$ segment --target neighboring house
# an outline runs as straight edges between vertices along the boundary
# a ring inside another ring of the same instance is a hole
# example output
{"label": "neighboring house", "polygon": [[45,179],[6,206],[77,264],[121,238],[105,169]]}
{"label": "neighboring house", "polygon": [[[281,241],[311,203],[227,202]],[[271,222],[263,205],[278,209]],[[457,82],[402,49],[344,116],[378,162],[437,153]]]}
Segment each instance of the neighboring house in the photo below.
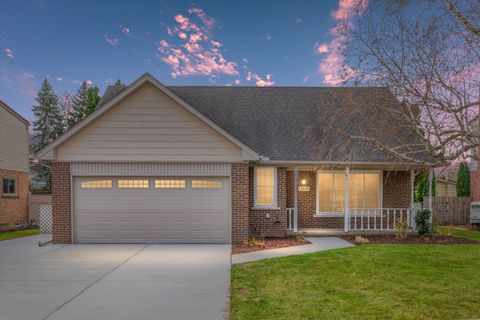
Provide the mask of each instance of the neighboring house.
{"label": "neighboring house", "polygon": [[373,127],[381,129],[383,142],[404,139],[406,144],[416,141],[413,135],[378,108],[365,107],[358,102],[362,96],[383,106],[398,107],[392,94],[384,88],[226,87],[166,87],[146,73],[127,87],[108,87],[95,112],[37,154],[38,159],[52,160],[53,241],[60,243],[238,243],[253,235],[281,237],[292,231],[354,231],[359,229],[392,230],[394,222],[400,218],[410,220],[414,171],[422,167],[415,163],[396,161],[369,142],[358,140],[340,132],[344,129],[352,131],[357,123],[365,134]]}
{"label": "neighboring house", "polygon": [[446,167],[436,168],[435,171],[435,177],[436,175],[435,184],[435,197],[457,197],[457,192],[456,188],[458,171],[458,164],[452,164]]}
{"label": "neighboring house", "polygon": [[0,101],[0,178],[2,181],[2,186],[0,190],[0,230],[7,230],[14,229],[16,226],[28,224],[28,203],[29,181],[28,174],[29,168],[28,149],[28,132],[29,122],[2,101]]}

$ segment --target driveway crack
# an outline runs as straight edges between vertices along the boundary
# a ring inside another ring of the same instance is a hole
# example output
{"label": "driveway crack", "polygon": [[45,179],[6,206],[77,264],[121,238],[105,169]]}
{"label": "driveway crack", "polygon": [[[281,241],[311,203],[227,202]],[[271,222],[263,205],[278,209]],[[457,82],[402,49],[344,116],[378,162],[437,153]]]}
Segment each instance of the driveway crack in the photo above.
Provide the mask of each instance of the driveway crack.
{"label": "driveway crack", "polygon": [[55,313],[74,300],[81,295],[90,288],[102,280],[110,274],[132,259],[142,252],[143,251],[150,246],[150,244],[146,244],[143,248],[139,249],[136,253],[129,257],[125,260],[109,271],[87,286],[78,293],[71,298],[66,301],[58,307],[53,311],[43,318],[40,320],[46,320],[52,316]]}

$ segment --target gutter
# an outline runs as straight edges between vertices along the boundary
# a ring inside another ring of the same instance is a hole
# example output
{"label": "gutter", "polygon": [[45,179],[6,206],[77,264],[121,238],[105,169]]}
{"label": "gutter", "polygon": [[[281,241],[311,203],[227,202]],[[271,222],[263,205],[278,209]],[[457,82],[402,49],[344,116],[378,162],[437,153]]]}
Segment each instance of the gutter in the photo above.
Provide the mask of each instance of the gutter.
{"label": "gutter", "polygon": [[381,162],[351,161],[319,161],[285,160],[265,160],[261,159],[257,164],[271,165],[282,166],[280,165],[293,166],[297,165],[324,166],[335,166],[370,167],[389,167],[422,168],[431,167],[431,166],[414,162]]}

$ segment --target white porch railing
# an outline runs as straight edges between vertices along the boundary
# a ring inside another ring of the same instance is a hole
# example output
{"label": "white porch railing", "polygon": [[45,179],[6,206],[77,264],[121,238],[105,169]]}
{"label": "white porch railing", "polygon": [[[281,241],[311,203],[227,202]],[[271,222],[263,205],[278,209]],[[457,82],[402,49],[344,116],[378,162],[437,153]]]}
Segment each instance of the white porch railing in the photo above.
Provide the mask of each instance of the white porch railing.
{"label": "white porch railing", "polygon": [[286,209],[287,213],[287,225],[286,229],[289,231],[293,231],[294,229],[294,208],[288,208]]}
{"label": "white porch railing", "polygon": [[370,231],[388,231],[395,230],[395,227],[398,222],[403,221],[407,223],[410,228],[415,229],[414,217],[418,209],[410,208],[369,208],[365,209],[349,209],[349,226],[348,231],[355,231],[363,230]]}

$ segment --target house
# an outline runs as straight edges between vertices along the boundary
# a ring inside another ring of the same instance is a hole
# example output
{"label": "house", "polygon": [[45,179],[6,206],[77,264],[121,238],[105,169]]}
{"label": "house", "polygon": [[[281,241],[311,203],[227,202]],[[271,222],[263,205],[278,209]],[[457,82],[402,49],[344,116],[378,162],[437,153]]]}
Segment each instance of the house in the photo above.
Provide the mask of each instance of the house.
{"label": "house", "polygon": [[412,212],[414,171],[423,168],[416,162],[397,161],[370,141],[356,139],[350,135],[358,124],[367,135],[369,129],[380,129],[382,142],[413,142],[414,136],[379,108],[363,107],[364,98],[379,105],[397,107],[396,100],[386,88],[218,87],[166,87],[149,74],[145,74],[129,85],[109,87],[93,113],[38,153],[37,158],[52,161],[53,242],[62,243],[238,243],[253,235],[282,237],[291,232],[324,230],[342,232],[365,230],[379,231],[392,230],[397,219],[412,220]]}
{"label": "house", "polygon": [[458,164],[452,164],[446,167],[436,168],[435,171],[435,177],[436,175],[435,184],[435,197],[457,197],[457,190],[456,190],[458,170]]}
{"label": "house", "polygon": [[0,190],[0,231],[14,229],[16,226],[28,224],[28,203],[29,181],[28,175],[29,167],[29,159],[28,132],[29,122],[21,116],[5,103],[0,100],[0,177],[2,181],[2,187]]}

